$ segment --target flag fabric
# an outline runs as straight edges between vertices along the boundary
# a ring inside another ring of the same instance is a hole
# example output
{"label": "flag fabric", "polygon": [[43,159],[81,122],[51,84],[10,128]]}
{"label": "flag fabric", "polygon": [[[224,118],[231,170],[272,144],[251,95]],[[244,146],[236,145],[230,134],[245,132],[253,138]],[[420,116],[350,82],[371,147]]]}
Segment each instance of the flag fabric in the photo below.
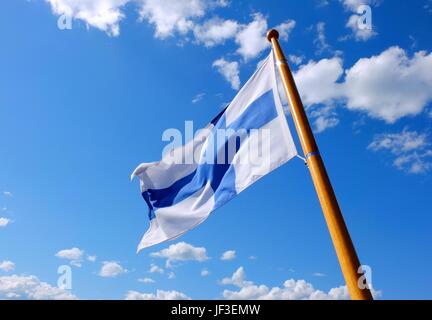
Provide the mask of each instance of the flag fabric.
{"label": "flag fabric", "polygon": [[164,154],[161,161],[141,164],[134,171],[131,178],[138,177],[140,181],[141,193],[149,208],[150,227],[143,237],[138,247],[138,252],[147,247],[178,237],[203,222],[212,212],[233,198],[260,178],[282,165],[298,154],[288,126],[277,88],[273,52],[262,62],[255,73],[238,93],[232,102],[205,128],[196,133],[195,137],[184,145],[172,149]]}

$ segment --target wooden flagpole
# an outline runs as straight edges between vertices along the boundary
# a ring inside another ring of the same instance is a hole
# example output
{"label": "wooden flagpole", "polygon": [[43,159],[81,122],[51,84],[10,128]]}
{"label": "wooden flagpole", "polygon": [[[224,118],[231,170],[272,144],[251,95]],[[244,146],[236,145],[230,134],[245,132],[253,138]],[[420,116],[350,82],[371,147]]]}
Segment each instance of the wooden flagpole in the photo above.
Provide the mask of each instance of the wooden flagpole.
{"label": "wooden flagpole", "polygon": [[279,34],[276,30],[272,29],[267,34],[267,39],[271,42],[276,61],[284,87],[287,98],[289,102],[291,112],[312,179],[317,193],[339,261],[350,295],[352,300],[372,300],[373,298],[367,283],[364,289],[359,287],[359,279],[363,274],[360,270],[360,263],[339,206],[333,189],[320,154],[304,108],[292,74],[278,40]]}

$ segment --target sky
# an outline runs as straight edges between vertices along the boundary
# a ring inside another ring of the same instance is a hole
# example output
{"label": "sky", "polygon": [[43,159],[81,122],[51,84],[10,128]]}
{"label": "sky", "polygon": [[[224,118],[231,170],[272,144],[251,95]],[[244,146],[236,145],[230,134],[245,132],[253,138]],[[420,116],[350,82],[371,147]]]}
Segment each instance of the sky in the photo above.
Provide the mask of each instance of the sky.
{"label": "sky", "polygon": [[[302,1],[156,0],[8,0],[0,2],[0,299],[347,299],[347,290],[307,167],[297,158],[260,180],[226,205],[214,212],[204,224],[177,239],[136,253],[137,244],[148,227],[147,208],[136,181],[130,181],[130,174],[140,162],[158,161],[166,143],[160,138],[167,128],[183,130],[185,121],[194,121],[195,130],[205,126],[232,98],[271,50],[264,33],[274,26],[280,31],[282,48],[287,56],[361,262],[369,267],[375,297],[382,299],[431,299],[432,231],[431,199],[432,145],[432,45],[430,34],[432,23],[432,1],[314,0]],[[361,20],[364,11],[357,11],[361,4],[369,6],[372,19]],[[298,140],[288,110],[287,118],[299,150]]]}

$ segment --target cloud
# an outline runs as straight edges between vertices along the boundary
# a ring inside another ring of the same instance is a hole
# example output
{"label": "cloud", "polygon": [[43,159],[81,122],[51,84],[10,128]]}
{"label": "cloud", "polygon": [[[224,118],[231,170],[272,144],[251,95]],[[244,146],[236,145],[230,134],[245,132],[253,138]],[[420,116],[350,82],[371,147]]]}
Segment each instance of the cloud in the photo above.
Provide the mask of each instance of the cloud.
{"label": "cloud", "polygon": [[303,63],[304,59],[304,56],[290,55],[288,57],[289,61],[295,65],[299,65]]}
{"label": "cloud", "polygon": [[10,276],[4,276],[0,277],[0,299],[20,299],[47,300],[73,300],[78,298],[69,292],[69,291],[52,286],[44,282],[42,282],[36,277],[31,275],[27,276],[12,275]]}
{"label": "cloud", "polygon": [[7,272],[13,271],[15,268],[15,264],[11,261],[0,261],[0,270]]}
{"label": "cloud", "polygon": [[289,39],[289,37],[292,31],[295,27],[296,25],[296,21],[292,20],[287,20],[287,21],[276,26],[275,28],[279,33],[280,39],[284,41],[288,41]]}
{"label": "cloud", "polygon": [[135,291],[128,291],[127,296],[126,294],[125,300],[190,300],[190,298],[185,294],[181,292],[175,291],[168,291],[158,290],[157,289],[156,294],[150,293],[142,293]]}
{"label": "cloud", "polygon": [[197,261],[201,262],[207,260],[208,258],[206,253],[206,249],[203,247],[196,247],[184,242],[180,242],[175,244],[169,246],[169,247],[158,252],[151,253],[150,256],[158,258],[163,258],[167,259],[166,264],[167,267],[172,267],[172,262],[183,261]]}
{"label": "cloud", "polygon": [[170,273],[169,271],[168,278],[169,280],[170,278],[170,280],[175,278],[175,273],[171,271]]}
{"label": "cloud", "polygon": [[195,104],[199,102],[204,98],[205,94],[206,93],[200,93],[196,95],[195,95],[192,100],[192,103]]}
{"label": "cloud", "polygon": [[375,56],[360,59],[349,69],[344,72],[342,58],[334,57],[330,59],[323,59],[317,62],[311,61],[299,67],[298,71],[294,74],[303,102],[307,108],[319,105],[325,105],[326,109],[317,112],[316,117],[325,117],[316,124],[322,127],[337,124],[333,106],[338,102],[350,110],[364,112],[373,118],[380,119],[388,123],[393,123],[401,118],[420,114],[432,100],[432,54],[424,51],[419,51],[410,58],[404,50],[398,47],[392,47]]}
{"label": "cloud", "polygon": [[221,58],[215,61],[214,61],[212,66],[216,68],[220,74],[222,74],[226,81],[228,81],[233,89],[238,90],[240,87],[239,69],[239,65],[238,62],[234,61],[230,62],[224,59],[225,58]]}
{"label": "cloud", "polygon": [[214,8],[227,6],[227,1],[196,0],[140,0],[140,5],[139,12],[141,20],[146,20],[155,27],[155,37],[162,39],[172,36],[176,33],[184,35],[194,28],[197,19],[203,17],[207,11]]}
{"label": "cloud", "polygon": [[60,16],[65,15],[72,18],[84,21],[87,25],[101,30],[112,36],[118,36],[120,32],[119,22],[124,18],[124,14],[122,11],[122,7],[130,1],[128,0],[95,0],[91,1],[81,0],[46,0],[51,6],[53,13]]}
{"label": "cloud", "polygon": [[208,269],[205,268],[201,270],[200,275],[203,277],[205,277],[209,275],[210,273]]}
{"label": "cloud", "polygon": [[147,278],[142,278],[138,279],[138,281],[143,283],[148,284],[155,283],[155,280],[151,279],[153,278],[145,277]]}
{"label": "cloud", "polygon": [[352,110],[358,110],[367,112],[371,117],[382,119],[389,123],[392,123],[405,116],[419,114],[432,99],[432,53],[427,54],[425,51],[419,51],[410,59],[404,49],[397,47],[391,47],[377,56],[361,59],[350,69],[346,71],[346,77],[344,87],[344,93],[348,100],[347,107]]}
{"label": "cloud", "polygon": [[225,252],[224,252],[221,257],[221,260],[231,260],[235,259],[236,255],[236,251],[234,250],[229,250]]}
{"label": "cloud", "polygon": [[[336,300],[349,299],[349,295],[346,286],[343,286],[331,289],[328,293],[315,289],[312,285],[304,280],[298,280],[290,279],[285,281],[282,287],[273,287],[271,288],[265,285],[257,285],[250,281],[245,281],[245,276],[244,267],[239,267],[230,278],[226,278],[222,280],[222,284],[227,285],[232,285],[236,286],[240,289],[236,291],[230,290],[223,290],[223,298],[230,300]],[[375,292],[375,296],[379,296],[380,292]]]}
{"label": "cloud", "polygon": [[237,53],[241,55],[245,61],[249,60],[256,57],[265,49],[270,45],[265,36],[268,29],[267,21],[265,17],[260,13],[253,14],[253,21],[246,25],[239,31],[235,39],[235,41],[239,46]]}
{"label": "cloud", "polygon": [[108,277],[113,278],[118,276],[127,272],[127,270],[122,267],[118,262],[112,261],[104,261],[101,269],[99,273],[99,276],[104,277]]}
{"label": "cloud", "polygon": [[373,30],[373,25],[369,28],[360,28],[358,23],[364,13],[364,6],[378,6],[381,1],[379,0],[339,0],[344,6],[345,10],[350,11],[354,13],[349,18],[346,25],[347,28],[351,29],[353,35],[341,39],[345,40],[351,37],[358,41],[366,41],[373,37],[377,35],[377,32]]}
{"label": "cloud", "polygon": [[361,16],[356,14],[352,14],[354,15],[351,15],[347,22],[346,27],[350,28],[352,30],[352,34],[357,41],[366,41],[375,36],[379,33],[375,32],[372,25],[370,28],[360,28],[359,25],[359,19],[361,22]]}
{"label": "cloud", "polygon": [[225,20],[215,17],[209,20],[208,20],[201,25],[196,25],[193,30],[196,41],[203,44],[207,47],[212,47],[218,44],[222,44],[227,40],[233,38],[236,34],[240,26],[238,22],[233,20]]}
{"label": "cloud", "polygon": [[318,272],[316,272],[312,274],[313,276],[318,277],[326,277],[326,274]]}
{"label": "cloud", "polygon": [[12,222],[11,221],[11,220],[7,218],[3,217],[0,217],[0,229],[1,227],[5,227]]}
{"label": "cloud", "polygon": [[9,191],[4,191],[3,194],[4,196],[9,197],[13,197],[13,194]]}
{"label": "cloud", "polygon": [[164,269],[154,264],[151,264],[149,271],[151,273],[160,273],[160,274],[164,273]]}
{"label": "cloud", "polygon": [[87,255],[87,260],[91,262],[95,262],[97,260],[97,256],[93,255]]}
{"label": "cloud", "polygon": [[400,133],[389,133],[376,135],[371,143],[367,148],[374,151],[388,151],[394,156],[393,165],[400,170],[405,171],[409,173],[416,174],[426,173],[432,169],[432,150],[426,134],[421,134],[416,131],[410,131],[405,129]]}
{"label": "cloud", "polygon": [[317,37],[314,40],[314,44],[315,44],[317,48],[317,52],[315,52],[319,55],[327,51],[331,52],[331,48],[327,41],[325,33],[325,23],[323,22],[318,22],[316,26]]}
{"label": "cloud", "polygon": [[78,248],[74,247],[75,248],[61,250],[54,255],[57,257],[63,259],[70,260],[70,264],[75,266],[77,267],[81,267],[84,253],[84,251]]}

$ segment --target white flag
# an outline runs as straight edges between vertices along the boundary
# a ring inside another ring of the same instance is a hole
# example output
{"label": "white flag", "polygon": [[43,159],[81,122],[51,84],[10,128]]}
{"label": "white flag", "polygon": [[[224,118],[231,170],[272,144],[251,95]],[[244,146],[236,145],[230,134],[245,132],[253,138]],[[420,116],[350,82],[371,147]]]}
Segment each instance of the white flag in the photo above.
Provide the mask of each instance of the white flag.
{"label": "white flag", "polygon": [[210,213],[224,204],[260,178],[295,157],[297,153],[278,94],[273,55],[272,51],[226,109],[221,112],[207,127],[196,134],[195,138],[183,146],[178,147],[165,154],[160,162],[144,163],[136,168],[131,176],[140,178],[141,192],[149,208],[150,227],[143,237],[138,247],[138,251],[164,241],[176,238],[204,221]]}

